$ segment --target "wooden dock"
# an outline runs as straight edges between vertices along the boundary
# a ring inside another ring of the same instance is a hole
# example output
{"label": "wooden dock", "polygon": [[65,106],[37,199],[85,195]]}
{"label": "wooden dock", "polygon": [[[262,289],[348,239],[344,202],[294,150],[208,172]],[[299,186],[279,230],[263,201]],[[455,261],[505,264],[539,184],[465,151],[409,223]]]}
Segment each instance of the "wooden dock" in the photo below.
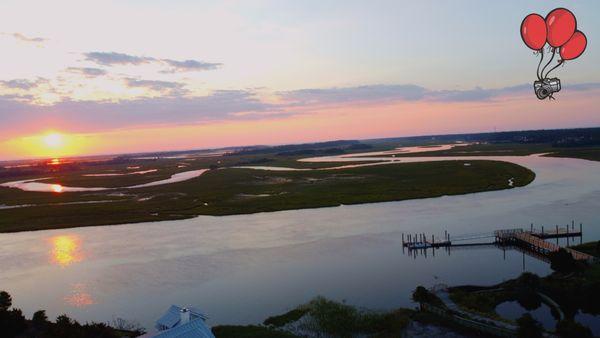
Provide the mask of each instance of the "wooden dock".
{"label": "wooden dock", "polygon": [[[531,224],[530,229],[517,228],[497,230],[492,233],[474,234],[466,235],[458,237],[451,237],[446,230],[442,240],[436,240],[434,235],[431,235],[430,239],[424,233],[416,234],[402,235],[402,243],[403,247],[414,253],[421,251],[426,255],[427,249],[433,249],[435,256],[435,249],[441,248],[445,248],[449,251],[451,247],[465,247],[485,245],[511,246],[519,248],[536,256],[548,259],[550,254],[556,252],[562,248],[571,254],[575,260],[587,261],[594,260],[594,257],[567,247],[558,246],[559,238],[567,238],[567,246],[570,238],[579,237],[581,242],[582,232],[582,224],[579,225],[579,229],[575,229],[574,221],[564,226],[555,226],[537,229]],[[556,244],[546,240],[547,239],[556,239]],[[472,242],[477,239],[480,242]],[[487,238],[486,242],[481,241]]]}
{"label": "wooden dock", "polygon": [[[515,229],[496,230],[494,233],[496,238],[495,242],[501,245],[514,245],[542,255],[547,256],[554,252],[556,252],[562,248],[558,245],[545,240],[544,238],[549,238],[570,237],[581,236],[581,231],[577,235],[573,232],[568,232],[568,226],[566,231],[562,232],[558,231],[551,233],[538,233],[524,230],[519,228]],[[572,255],[575,260],[594,260],[593,256],[580,252],[570,248],[563,248]]]}
{"label": "wooden dock", "polygon": [[449,240],[449,236],[447,232],[446,232],[443,240],[436,241],[434,235],[431,236],[431,241],[429,241],[425,234],[421,233],[421,234],[408,235],[406,238],[407,241],[405,241],[405,236],[406,235],[402,234],[402,242],[403,246],[411,250],[425,249],[434,248],[448,247],[452,245],[451,241]]}

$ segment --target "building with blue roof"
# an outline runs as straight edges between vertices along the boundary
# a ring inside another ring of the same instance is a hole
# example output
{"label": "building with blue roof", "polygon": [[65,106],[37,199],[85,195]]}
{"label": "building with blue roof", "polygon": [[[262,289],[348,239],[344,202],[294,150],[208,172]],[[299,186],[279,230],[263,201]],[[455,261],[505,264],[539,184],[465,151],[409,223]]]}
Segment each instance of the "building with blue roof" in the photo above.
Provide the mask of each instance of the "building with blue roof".
{"label": "building with blue roof", "polygon": [[152,334],[143,335],[144,337],[151,338],[215,338],[209,327],[205,323],[207,316],[195,307],[188,308],[172,305],[163,316],[158,319],[155,326],[159,332]]}

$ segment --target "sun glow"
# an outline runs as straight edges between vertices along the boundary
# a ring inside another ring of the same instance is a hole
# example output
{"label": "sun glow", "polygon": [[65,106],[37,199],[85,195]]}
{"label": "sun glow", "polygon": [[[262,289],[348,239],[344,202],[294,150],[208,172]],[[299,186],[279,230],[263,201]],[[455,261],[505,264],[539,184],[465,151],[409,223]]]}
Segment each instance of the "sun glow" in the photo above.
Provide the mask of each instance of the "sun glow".
{"label": "sun glow", "polygon": [[59,133],[54,132],[45,135],[42,140],[43,140],[44,145],[50,148],[59,148],[63,146],[64,144],[64,140],[63,135]]}
{"label": "sun glow", "polygon": [[51,130],[43,133],[33,135],[10,139],[4,142],[0,142],[0,148],[11,149],[11,152],[17,153],[23,158],[52,158],[50,164],[62,164],[65,157],[76,156],[86,154],[91,145],[95,143],[96,139],[87,135],[72,134]]}

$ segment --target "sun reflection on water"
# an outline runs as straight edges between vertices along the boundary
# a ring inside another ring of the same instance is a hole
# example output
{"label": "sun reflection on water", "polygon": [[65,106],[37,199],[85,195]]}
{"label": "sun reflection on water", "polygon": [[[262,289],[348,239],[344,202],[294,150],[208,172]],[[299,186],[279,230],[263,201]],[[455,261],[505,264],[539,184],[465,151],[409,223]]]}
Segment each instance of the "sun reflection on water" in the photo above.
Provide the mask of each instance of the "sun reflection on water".
{"label": "sun reflection on water", "polygon": [[81,251],[81,240],[79,236],[73,235],[61,235],[50,238],[51,246],[52,244],[51,257],[51,263],[56,264],[64,268],[74,263],[81,262],[83,259],[83,255]]}
{"label": "sun reflection on water", "polygon": [[87,285],[83,283],[78,283],[73,285],[73,289],[71,290],[71,294],[65,297],[64,299],[66,303],[74,307],[80,308],[84,308],[94,304],[96,304],[96,302],[92,296],[87,289]]}
{"label": "sun reflection on water", "polygon": [[56,193],[62,193],[63,191],[63,186],[59,184],[52,184],[51,186],[51,190]]}

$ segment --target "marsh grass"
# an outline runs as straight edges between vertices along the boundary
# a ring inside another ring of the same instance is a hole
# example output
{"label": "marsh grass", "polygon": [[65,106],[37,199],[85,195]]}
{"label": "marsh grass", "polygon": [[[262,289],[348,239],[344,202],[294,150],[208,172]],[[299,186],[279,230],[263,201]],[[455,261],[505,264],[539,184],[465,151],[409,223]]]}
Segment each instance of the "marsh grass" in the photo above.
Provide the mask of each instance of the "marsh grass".
{"label": "marsh grass", "polygon": [[[50,193],[24,192],[16,189],[0,188],[0,204],[15,205],[32,204],[37,206],[0,210],[0,232],[7,232],[155,221],[190,218],[199,215],[227,215],[309,208],[330,207],[342,205],[393,201],[463,194],[510,188],[507,181],[513,177],[515,187],[528,185],[536,176],[531,170],[515,164],[498,161],[470,161],[470,166],[464,166],[464,161],[441,161],[417,163],[401,163],[336,170],[296,171],[273,171],[230,168],[211,170],[199,177],[183,182],[136,189],[120,189],[108,191],[54,194]],[[111,203],[69,204],[65,203],[110,199]],[[211,163],[203,159],[202,165],[195,163],[184,170],[194,170]],[[115,185],[122,185],[129,177],[117,176]],[[261,198],[239,198],[244,195],[257,196]],[[114,192],[121,192],[127,196],[114,196]],[[233,158],[227,158],[229,164],[236,162]],[[80,180],[82,175],[70,173],[77,176]]]}

